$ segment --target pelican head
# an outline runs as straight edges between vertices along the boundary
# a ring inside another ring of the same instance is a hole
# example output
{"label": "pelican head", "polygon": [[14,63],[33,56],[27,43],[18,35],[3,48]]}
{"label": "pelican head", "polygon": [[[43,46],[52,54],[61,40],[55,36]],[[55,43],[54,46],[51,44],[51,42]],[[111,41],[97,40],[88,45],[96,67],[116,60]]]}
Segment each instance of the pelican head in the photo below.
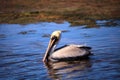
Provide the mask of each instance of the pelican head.
{"label": "pelican head", "polygon": [[61,37],[61,31],[60,30],[56,30],[58,31],[54,31],[51,35],[50,40],[48,46],[48,47],[45,54],[43,58],[43,62],[45,62],[47,58],[48,61],[49,54],[54,51],[56,45],[59,41]]}

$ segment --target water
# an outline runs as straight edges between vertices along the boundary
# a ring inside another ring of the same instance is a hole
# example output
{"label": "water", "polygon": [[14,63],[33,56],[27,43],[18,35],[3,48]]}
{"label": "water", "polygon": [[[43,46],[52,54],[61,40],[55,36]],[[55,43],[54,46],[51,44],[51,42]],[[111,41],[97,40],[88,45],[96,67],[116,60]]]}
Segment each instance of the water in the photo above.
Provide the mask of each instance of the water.
{"label": "water", "polygon": [[[0,80],[114,80],[112,79],[119,80],[120,78],[120,25],[110,26],[105,25],[105,21],[96,21],[97,25],[101,26],[98,28],[83,28],[86,26],[77,26],[72,27],[71,28],[70,23],[66,22],[62,23],[47,22],[43,22],[34,24],[27,24],[23,25],[17,24],[0,24]],[[62,37],[58,47],[67,44],[84,44],[92,47],[92,53],[95,55],[90,56],[90,59],[86,60],[70,62],[66,62],[50,63],[45,65],[42,61],[42,59],[48,43],[50,34],[55,30],[63,30]],[[120,24],[120,21],[115,21],[119,24]]]}

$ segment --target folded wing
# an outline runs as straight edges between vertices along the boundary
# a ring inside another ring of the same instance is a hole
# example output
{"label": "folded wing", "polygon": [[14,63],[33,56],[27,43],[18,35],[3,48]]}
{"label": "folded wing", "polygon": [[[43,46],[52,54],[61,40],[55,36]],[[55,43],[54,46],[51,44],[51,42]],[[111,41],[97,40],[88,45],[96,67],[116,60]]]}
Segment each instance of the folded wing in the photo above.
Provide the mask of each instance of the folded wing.
{"label": "folded wing", "polygon": [[92,48],[82,45],[67,45],[65,46],[64,46],[55,50],[56,51],[52,53],[50,57],[52,59],[63,59],[74,58],[78,57],[76,58],[80,57],[82,58],[83,57],[88,57],[90,54],[90,49]]}

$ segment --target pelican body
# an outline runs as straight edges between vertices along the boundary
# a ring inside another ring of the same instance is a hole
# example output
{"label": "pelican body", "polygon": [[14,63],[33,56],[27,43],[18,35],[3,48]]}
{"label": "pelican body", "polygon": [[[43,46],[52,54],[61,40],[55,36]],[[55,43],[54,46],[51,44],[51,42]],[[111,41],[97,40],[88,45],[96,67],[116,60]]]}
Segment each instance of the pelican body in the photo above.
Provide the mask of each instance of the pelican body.
{"label": "pelican body", "polygon": [[61,47],[57,49],[55,49],[55,48],[59,41],[61,37],[61,31],[57,30],[59,31],[54,31],[51,35],[47,50],[46,51],[46,52],[43,58],[43,62],[50,61],[63,61],[76,60],[85,58],[89,58],[87,57],[91,54],[90,51],[91,47],[89,47],[82,45],[73,45],[75,44],[70,45],[66,45]]}

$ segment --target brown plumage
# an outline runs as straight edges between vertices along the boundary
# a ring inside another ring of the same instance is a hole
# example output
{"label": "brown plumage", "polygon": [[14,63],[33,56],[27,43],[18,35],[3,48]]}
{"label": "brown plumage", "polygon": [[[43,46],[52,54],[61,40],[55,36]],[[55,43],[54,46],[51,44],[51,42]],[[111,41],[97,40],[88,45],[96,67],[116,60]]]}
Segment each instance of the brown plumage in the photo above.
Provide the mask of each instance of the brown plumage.
{"label": "brown plumage", "polygon": [[43,59],[44,63],[46,61],[61,61],[76,60],[86,58],[90,55],[90,49],[92,48],[82,45],[73,45],[75,44],[70,45],[66,45],[55,50],[56,45],[60,39],[61,35],[61,31],[54,31],[51,36],[51,38],[47,49],[45,55]]}

